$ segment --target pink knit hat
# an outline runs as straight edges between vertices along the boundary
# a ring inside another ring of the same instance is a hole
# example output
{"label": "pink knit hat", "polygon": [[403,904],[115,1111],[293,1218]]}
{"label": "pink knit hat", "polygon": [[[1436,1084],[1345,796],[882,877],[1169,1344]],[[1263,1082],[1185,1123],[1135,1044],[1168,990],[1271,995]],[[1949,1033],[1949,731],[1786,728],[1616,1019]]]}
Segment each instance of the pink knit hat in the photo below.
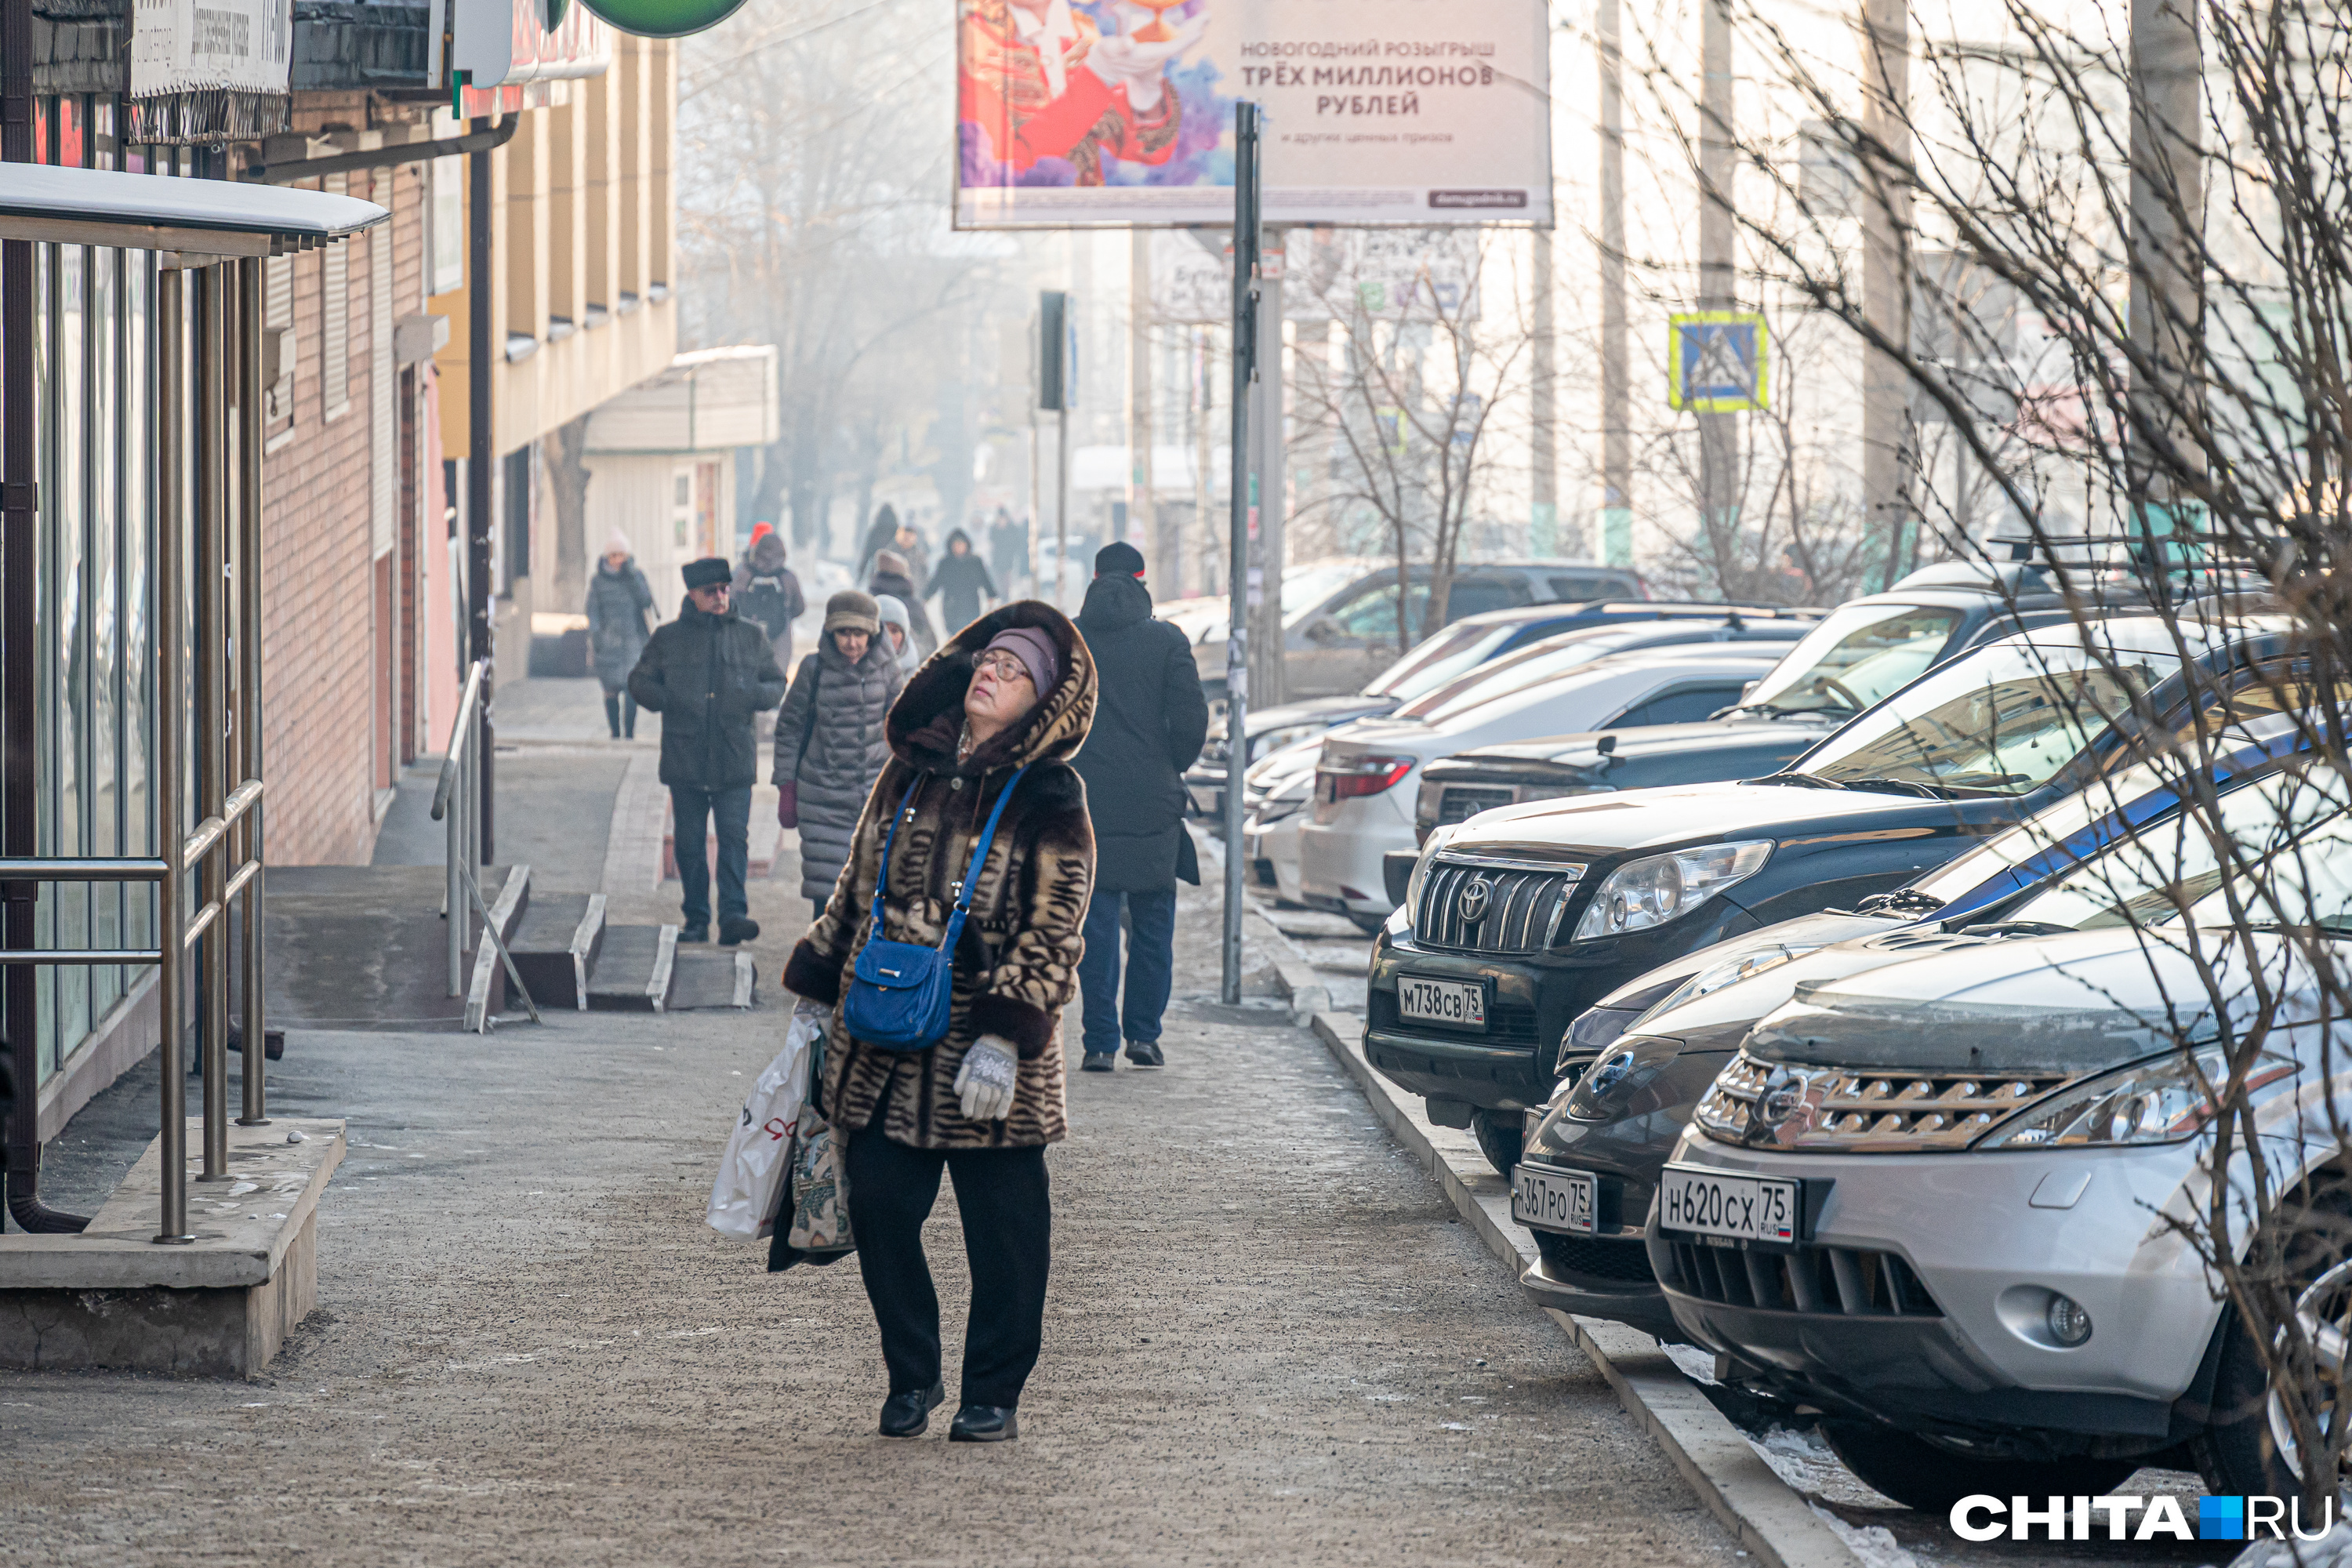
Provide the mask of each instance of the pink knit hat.
{"label": "pink knit hat", "polygon": [[1001,647],[1015,653],[1031,678],[1035,689],[1041,698],[1052,689],[1058,675],[1058,656],[1052,638],[1037,628],[1015,626],[999,632],[981,652],[985,653]]}

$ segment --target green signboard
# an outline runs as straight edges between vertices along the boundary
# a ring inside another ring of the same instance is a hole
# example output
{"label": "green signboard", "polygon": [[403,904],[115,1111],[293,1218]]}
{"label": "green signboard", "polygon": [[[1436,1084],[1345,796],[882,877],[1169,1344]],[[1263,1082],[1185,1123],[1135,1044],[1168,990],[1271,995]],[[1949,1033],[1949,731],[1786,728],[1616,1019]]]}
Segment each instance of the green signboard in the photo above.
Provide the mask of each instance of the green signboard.
{"label": "green signboard", "polygon": [[587,10],[618,30],[640,37],[669,38],[702,32],[726,19],[740,7],[744,0],[579,0]]}

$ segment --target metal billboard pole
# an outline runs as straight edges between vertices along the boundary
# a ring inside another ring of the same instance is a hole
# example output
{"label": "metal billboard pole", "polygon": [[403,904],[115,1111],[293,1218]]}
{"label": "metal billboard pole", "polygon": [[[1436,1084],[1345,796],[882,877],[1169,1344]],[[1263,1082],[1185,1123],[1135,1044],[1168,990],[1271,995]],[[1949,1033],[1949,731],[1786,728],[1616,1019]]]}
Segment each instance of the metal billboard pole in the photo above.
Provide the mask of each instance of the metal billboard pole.
{"label": "metal billboard pole", "polygon": [[1248,756],[1245,728],[1248,688],[1249,399],[1256,377],[1260,241],[1260,109],[1254,101],[1236,103],[1234,247],[1233,382],[1231,441],[1229,607],[1226,683],[1228,744],[1224,801],[1224,895],[1221,998],[1228,1005],[1241,999],[1244,872],[1243,823]]}

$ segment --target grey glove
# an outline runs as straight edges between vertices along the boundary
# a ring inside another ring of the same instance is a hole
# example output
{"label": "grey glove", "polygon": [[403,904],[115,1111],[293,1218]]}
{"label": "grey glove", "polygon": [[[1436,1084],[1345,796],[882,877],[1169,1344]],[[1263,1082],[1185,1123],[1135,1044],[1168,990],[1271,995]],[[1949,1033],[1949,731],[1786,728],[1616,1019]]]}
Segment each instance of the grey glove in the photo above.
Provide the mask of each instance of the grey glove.
{"label": "grey glove", "polygon": [[961,1099],[961,1112],[968,1121],[1004,1121],[1013,1108],[1018,1068],[1017,1049],[1009,1042],[992,1035],[982,1035],[969,1047],[952,1087]]}

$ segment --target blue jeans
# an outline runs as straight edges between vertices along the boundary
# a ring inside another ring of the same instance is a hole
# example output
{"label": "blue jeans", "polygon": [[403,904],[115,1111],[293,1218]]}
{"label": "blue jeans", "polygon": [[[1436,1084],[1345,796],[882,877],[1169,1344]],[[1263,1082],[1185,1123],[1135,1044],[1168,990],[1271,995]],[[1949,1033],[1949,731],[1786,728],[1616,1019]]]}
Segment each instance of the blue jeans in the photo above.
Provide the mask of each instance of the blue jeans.
{"label": "blue jeans", "polygon": [[[1172,889],[1145,892],[1095,892],[1084,925],[1085,952],[1078,967],[1083,996],[1083,1044],[1087,1054],[1115,1053],[1122,1038],[1154,1043],[1160,1037],[1163,1016],[1172,986],[1173,944],[1177,892]],[[1123,901],[1130,926],[1123,1024],[1119,1002],[1121,912]]]}
{"label": "blue jeans", "polygon": [[683,921],[686,927],[707,929],[710,923],[709,871],[706,857],[706,818],[718,841],[719,913],[721,921],[747,917],[748,828],[751,792],[750,785],[710,792],[688,785],[671,785],[675,853],[682,890]]}

